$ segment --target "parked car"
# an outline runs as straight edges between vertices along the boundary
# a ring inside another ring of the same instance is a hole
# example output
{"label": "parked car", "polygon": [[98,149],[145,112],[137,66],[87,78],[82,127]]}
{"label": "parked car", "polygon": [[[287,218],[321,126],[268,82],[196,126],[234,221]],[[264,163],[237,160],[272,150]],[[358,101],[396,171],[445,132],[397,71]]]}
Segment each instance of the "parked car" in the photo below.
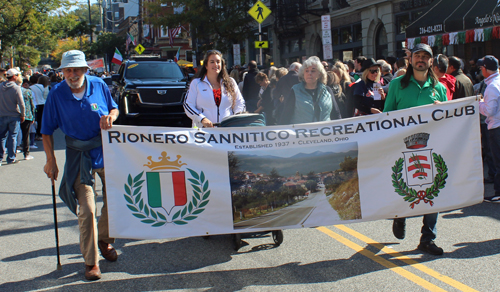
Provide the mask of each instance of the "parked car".
{"label": "parked car", "polygon": [[174,126],[189,127],[192,121],[185,115],[183,104],[188,85],[188,78],[174,61],[153,57],[137,58],[123,62],[117,74],[112,76],[112,81],[116,82],[116,91],[114,95],[114,99],[118,105],[120,112],[118,124],[133,125]]}

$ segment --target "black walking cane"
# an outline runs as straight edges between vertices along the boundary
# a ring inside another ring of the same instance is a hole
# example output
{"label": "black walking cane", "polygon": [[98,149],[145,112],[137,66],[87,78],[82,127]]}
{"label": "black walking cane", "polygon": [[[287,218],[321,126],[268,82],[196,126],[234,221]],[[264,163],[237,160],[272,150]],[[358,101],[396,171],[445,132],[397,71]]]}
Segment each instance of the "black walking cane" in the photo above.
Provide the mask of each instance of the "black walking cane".
{"label": "black walking cane", "polygon": [[54,217],[55,229],[56,244],[57,252],[57,270],[62,270],[62,266],[60,262],[60,254],[59,245],[58,226],[57,220],[56,201],[55,183],[54,179],[51,179],[52,185],[53,208]]}

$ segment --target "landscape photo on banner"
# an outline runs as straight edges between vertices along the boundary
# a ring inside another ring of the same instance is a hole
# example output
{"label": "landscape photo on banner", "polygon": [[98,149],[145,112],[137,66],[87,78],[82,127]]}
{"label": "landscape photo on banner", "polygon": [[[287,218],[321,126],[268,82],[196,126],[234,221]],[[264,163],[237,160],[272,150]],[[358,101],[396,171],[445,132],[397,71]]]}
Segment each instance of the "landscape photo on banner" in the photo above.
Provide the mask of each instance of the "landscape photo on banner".
{"label": "landscape photo on banner", "polygon": [[115,125],[110,130],[102,131],[110,236],[121,238],[149,239],[254,232],[293,228],[301,228],[421,215],[457,209],[482,202],[484,190],[477,97],[470,97],[459,100],[386,113],[325,122],[281,126],[218,128],[200,129],[124,126]]}

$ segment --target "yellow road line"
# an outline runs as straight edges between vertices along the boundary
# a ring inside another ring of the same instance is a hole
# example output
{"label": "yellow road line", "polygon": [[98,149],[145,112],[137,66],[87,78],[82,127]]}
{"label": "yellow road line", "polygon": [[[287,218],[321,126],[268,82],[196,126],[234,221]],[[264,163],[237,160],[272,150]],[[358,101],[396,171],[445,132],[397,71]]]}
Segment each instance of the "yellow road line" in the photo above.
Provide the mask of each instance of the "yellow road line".
{"label": "yellow road line", "polygon": [[447,276],[443,275],[436,271],[431,269],[424,265],[392,249],[387,247],[380,243],[344,225],[335,225],[335,227],[363,241],[368,244],[373,246],[380,250],[409,265],[449,285],[461,291],[468,292],[478,292],[478,291],[466,285]]}
{"label": "yellow road line", "polygon": [[443,289],[414,274],[379,256],[342,236],[325,227],[317,227],[316,229],[328,235],[336,240],[368,258],[413,282],[430,291],[447,291]]}

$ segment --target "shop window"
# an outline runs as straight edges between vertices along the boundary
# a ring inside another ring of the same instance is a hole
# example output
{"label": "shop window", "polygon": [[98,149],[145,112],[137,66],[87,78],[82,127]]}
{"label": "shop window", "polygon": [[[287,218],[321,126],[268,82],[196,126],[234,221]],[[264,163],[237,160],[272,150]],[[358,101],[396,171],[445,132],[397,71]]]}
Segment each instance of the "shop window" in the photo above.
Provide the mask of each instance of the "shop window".
{"label": "shop window", "polygon": [[363,55],[362,48],[363,47],[357,47],[359,48],[354,48],[353,51],[353,58],[355,58],[355,57]]}
{"label": "shop window", "polygon": [[376,57],[377,59],[386,58],[388,55],[388,49],[387,34],[384,26],[382,25],[381,24],[377,30],[376,37]]}
{"label": "shop window", "polygon": [[339,30],[337,29],[333,29],[332,32],[332,44],[335,45],[339,45]]}
{"label": "shop window", "polygon": [[352,41],[352,34],[351,27],[346,27],[341,29],[341,33],[342,43],[344,44],[353,42]]}
{"label": "shop window", "polygon": [[300,51],[299,44],[299,40],[293,40],[291,43],[291,52],[293,52]]}
{"label": "shop window", "polygon": [[409,14],[406,14],[402,15],[396,16],[397,34],[401,34],[405,33],[406,28],[409,26],[410,22],[410,16]]}
{"label": "shop window", "polygon": [[355,24],[353,27],[354,35],[354,42],[361,41],[362,41],[362,26],[360,22],[359,24]]}
{"label": "shop window", "polygon": [[342,39],[342,43],[345,44],[352,43],[352,36],[351,27],[349,26],[350,27],[345,27],[340,29],[340,35]]}

